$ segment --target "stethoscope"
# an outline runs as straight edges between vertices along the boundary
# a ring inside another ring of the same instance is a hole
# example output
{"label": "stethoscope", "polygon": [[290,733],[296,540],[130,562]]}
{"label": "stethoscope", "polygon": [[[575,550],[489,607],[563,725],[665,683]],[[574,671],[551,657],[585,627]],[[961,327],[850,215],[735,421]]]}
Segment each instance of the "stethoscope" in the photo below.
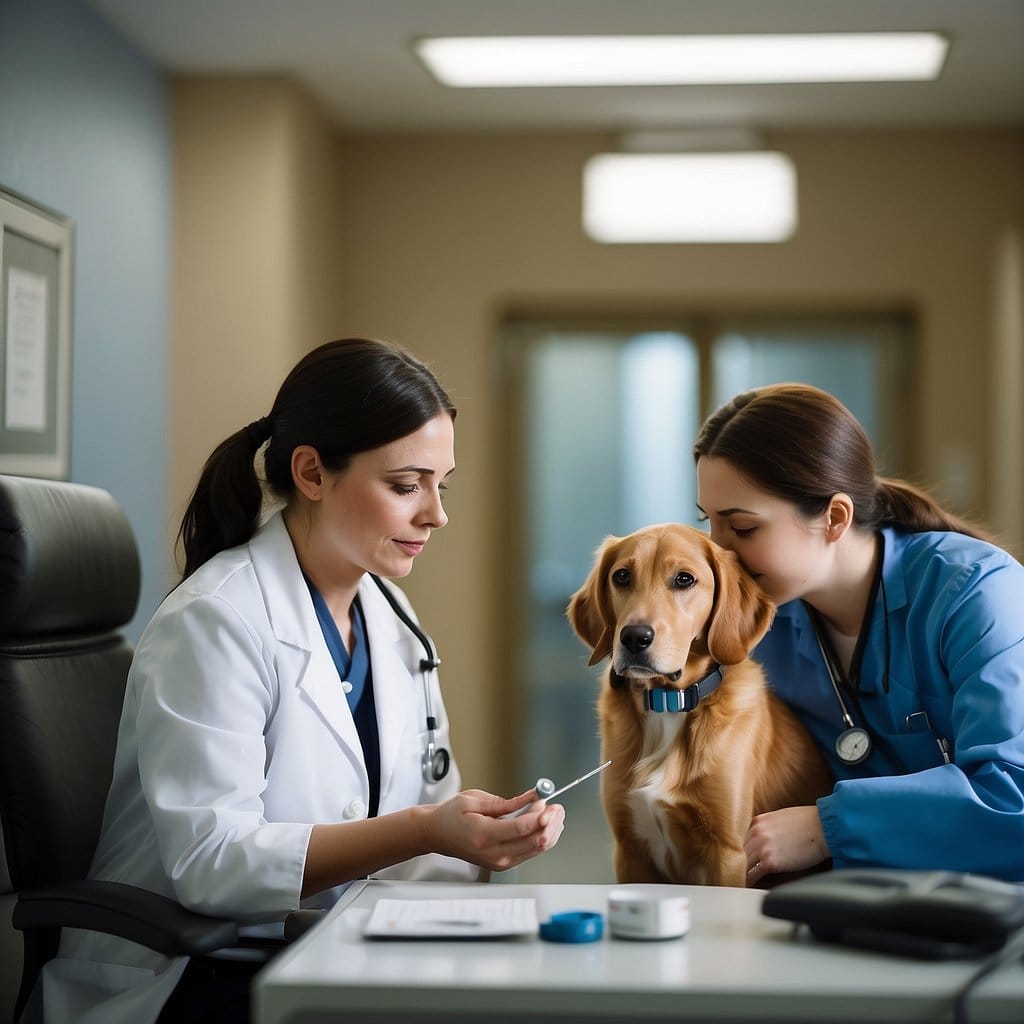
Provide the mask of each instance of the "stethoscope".
{"label": "stethoscope", "polygon": [[420,659],[419,668],[423,682],[426,717],[427,738],[421,761],[421,767],[424,780],[429,783],[439,782],[446,777],[450,769],[451,755],[445,747],[436,745],[435,734],[437,723],[432,711],[428,674],[438,668],[441,663],[430,639],[406,611],[392,592],[377,575],[371,573],[370,576],[387,601],[395,615],[413,634],[423,647],[426,657]]}
{"label": "stethoscope", "polygon": [[835,743],[835,751],[840,761],[849,766],[860,764],[869,756],[872,746],[870,735],[865,729],[856,725],[841,692],[837,669],[831,649],[826,645],[816,615],[812,615],[817,643],[839,706],[845,728],[837,737]]}
{"label": "stethoscope", "polygon": [[[856,725],[842,696],[832,653],[823,640],[818,624],[814,623],[818,644],[846,727],[835,740],[835,752],[843,763],[852,766],[862,763],[871,752],[872,742],[869,733]],[[907,715],[905,721],[909,732],[917,731],[916,724],[919,720],[926,731],[931,733],[936,743],[943,764],[952,764],[951,748],[948,740],[936,732],[926,711],[922,710]],[[888,666],[888,629],[886,629],[886,661]]]}
{"label": "stethoscope", "polygon": [[[852,766],[862,763],[872,751],[872,740],[866,729],[857,726],[842,695],[840,683],[840,670],[834,653],[824,637],[824,627],[819,614],[813,606],[807,605],[821,655],[840,709],[845,728],[835,740],[835,750],[838,757],[844,764]],[[889,690],[890,639],[885,585],[880,560],[878,573],[868,608],[874,607],[874,593],[880,590],[883,606],[884,646],[885,665],[882,684],[885,693]],[[952,764],[949,742],[934,730],[927,712],[922,710],[906,716],[907,731],[915,731],[915,723],[920,720],[924,726],[934,736],[943,764]],[[853,662],[857,663],[863,652],[863,645],[866,639],[866,630],[854,654]]]}
{"label": "stethoscope", "polygon": [[[826,642],[824,624],[819,613],[812,605],[806,604],[813,625],[819,650],[828,673],[834,694],[839,705],[845,729],[836,738],[834,749],[839,760],[850,767],[860,764],[871,754],[872,740],[866,729],[856,725],[841,691],[840,680],[841,670],[830,644]],[[875,596],[880,589],[883,603],[883,618],[885,665],[883,679],[883,689],[888,693],[889,685],[890,641],[888,621],[888,611],[882,567],[884,559],[880,557],[866,615],[853,657],[853,664],[859,667],[867,637],[868,626],[874,605]]]}

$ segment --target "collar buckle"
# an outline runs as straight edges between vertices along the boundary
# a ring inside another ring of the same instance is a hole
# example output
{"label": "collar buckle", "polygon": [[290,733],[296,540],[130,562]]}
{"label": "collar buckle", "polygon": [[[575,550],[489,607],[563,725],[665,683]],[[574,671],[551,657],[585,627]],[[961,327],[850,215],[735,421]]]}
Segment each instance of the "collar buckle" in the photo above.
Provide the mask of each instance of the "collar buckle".
{"label": "collar buckle", "polygon": [[702,699],[716,691],[723,681],[723,674],[721,666],[717,666],[707,675],[684,690],[680,690],[663,687],[644,690],[644,710],[658,713],[669,712],[673,713],[694,711]]}

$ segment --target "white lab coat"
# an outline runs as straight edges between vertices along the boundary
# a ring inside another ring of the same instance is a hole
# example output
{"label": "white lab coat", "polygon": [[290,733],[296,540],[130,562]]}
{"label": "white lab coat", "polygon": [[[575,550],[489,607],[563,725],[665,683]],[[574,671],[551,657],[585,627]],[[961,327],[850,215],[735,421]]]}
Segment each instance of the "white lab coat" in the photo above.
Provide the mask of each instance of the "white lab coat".
{"label": "white lab coat", "polygon": [[[312,824],[365,818],[369,801],[368,779],[357,731],[282,518],[279,513],[264,524],[248,544],[218,554],[167,597],[139,641],[127,685],[111,788],[90,878],[122,880],[168,896],[197,911],[248,922],[277,921],[299,906],[305,855]],[[456,765],[441,783],[425,784],[420,766],[427,736],[420,645],[367,576],[359,589],[369,641],[380,746],[380,814],[450,797],[461,787]],[[123,940],[83,931],[64,931],[59,957],[44,968],[42,991],[47,1024],[142,1024],[154,1020],[186,967],[186,958],[170,959]],[[460,861],[429,855],[381,873],[386,876],[476,879],[479,869]],[[435,672],[429,678],[437,744],[448,746],[448,722]],[[329,906],[343,892],[343,886],[303,902],[302,906]]]}

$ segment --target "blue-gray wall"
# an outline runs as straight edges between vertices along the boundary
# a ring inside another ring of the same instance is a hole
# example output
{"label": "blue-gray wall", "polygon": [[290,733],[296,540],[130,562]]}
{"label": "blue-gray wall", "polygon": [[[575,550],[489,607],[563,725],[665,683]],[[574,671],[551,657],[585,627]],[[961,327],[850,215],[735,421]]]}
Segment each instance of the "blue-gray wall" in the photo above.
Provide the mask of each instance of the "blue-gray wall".
{"label": "blue-gray wall", "polygon": [[75,224],[71,466],[71,479],[108,489],[124,506],[138,537],[143,569],[142,597],[130,633],[135,639],[167,588],[169,558],[166,513],[167,425],[172,159],[170,90],[160,70],[79,0],[0,0],[0,185],[70,217]]}

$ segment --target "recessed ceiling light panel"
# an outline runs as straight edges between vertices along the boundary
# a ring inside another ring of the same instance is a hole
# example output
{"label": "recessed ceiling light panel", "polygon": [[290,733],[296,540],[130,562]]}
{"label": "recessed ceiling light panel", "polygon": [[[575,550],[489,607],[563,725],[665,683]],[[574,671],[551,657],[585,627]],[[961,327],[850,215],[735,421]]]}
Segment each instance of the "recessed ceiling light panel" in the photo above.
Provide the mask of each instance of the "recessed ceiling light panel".
{"label": "recessed ceiling light panel", "polygon": [[585,164],[583,178],[583,226],[588,235],[601,243],[766,243],[786,241],[795,232],[797,221],[796,171],[789,157],[775,151],[740,153],[658,154],[597,154]]}
{"label": "recessed ceiling light panel", "polygon": [[445,85],[465,88],[779,83],[926,80],[937,78],[948,51],[948,40],[936,32],[881,32],[875,33],[655,36],[566,36],[440,37],[418,40],[415,49],[433,75]]}

